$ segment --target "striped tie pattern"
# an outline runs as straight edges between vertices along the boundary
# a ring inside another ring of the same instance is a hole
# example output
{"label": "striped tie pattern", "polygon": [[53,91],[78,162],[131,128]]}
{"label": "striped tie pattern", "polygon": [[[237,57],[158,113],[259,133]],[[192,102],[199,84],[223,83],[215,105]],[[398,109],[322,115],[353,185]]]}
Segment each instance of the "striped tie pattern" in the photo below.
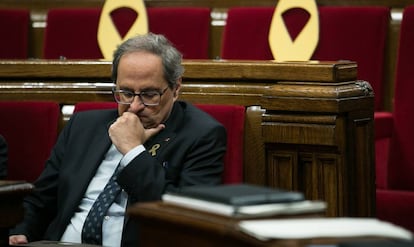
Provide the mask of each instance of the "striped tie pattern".
{"label": "striped tie pattern", "polygon": [[107,184],[94,203],[85,220],[82,231],[82,243],[102,245],[102,227],[104,218],[108,209],[114,201],[118,194],[120,193],[121,189],[117,182],[116,183],[117,176],[121,170],[121,166],[119,164],[114,173]]}

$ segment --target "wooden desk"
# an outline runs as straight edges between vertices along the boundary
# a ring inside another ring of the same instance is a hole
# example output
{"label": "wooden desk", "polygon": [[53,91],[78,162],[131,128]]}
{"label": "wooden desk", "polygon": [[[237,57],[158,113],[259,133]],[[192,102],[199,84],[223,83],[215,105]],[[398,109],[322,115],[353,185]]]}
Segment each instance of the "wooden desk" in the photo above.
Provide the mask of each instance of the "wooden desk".
{"label": "wooden desk", "polygon": [[24,211],[23,210],[22,201],[23,203],[23,197],[30,193],[34,188],[32,184],[21,181],[12,181],[0,180],[0,246],[8,246],[8,233],[9,229],[16,225],[20,221],[22,220]]}
{"label": "wooden desk", "polygon": [[[337,238],[303,239],[278,239],[266,241],[261,241],[238,230],[238,220],[236,219],[188,209],[170,205],[162,202],[152,202],[148,203],[139,203],[134,205],[129,208],[128,213],[133,219],[140,223],[138,233],[140,241],[140,246],[151,247],[162,247],[179,246],[184,247],[188,246],[207,247],[283,247],[304,247],[310,244],[334,244],[339,242],[377,240],[386,241],[385,239],[377,238],[345,238],[341,239]],[[313,217],[313,215],[303,215],[301,216],[289,216],[292,217]]]}

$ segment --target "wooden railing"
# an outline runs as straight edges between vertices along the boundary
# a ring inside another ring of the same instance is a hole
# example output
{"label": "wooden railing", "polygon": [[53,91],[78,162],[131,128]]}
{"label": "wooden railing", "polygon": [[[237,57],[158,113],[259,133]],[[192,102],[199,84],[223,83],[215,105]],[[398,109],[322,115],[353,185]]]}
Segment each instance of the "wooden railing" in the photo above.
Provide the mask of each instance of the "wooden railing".
{"label": "wooden railing", "polygon": [[[234,61],[208,60],[196,61],[184,60],[185,72],[180,98],[195,103],[230,104],[244,105],[246,109],[244,160],[244,182],[303,191],[308,199],[320,199],[328,202],[327,216],[375,216],[375,170],[373,140],[373,113],[374,95],[368,82],[356,80],[357,70],[356,64],[351,62],[313,62],[279,63],[268,61]],[[47,61],[43,60],[17,61],[0,61],[0,100],[49,100],[58,102],[62,105],[69,105],[81,101],[112,101],[110,75],[111,63],[101,61]]]}

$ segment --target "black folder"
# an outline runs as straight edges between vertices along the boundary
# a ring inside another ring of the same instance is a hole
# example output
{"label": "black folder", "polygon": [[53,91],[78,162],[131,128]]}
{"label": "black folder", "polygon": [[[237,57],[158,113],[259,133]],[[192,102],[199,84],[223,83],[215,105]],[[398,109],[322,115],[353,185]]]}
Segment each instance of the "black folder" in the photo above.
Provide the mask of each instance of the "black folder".
{"label": "black folder", "polygon": [[191,186],[183,188],[180,192],[179,195],[213,202],[222,203],[235,206],[240,206],[264,204],[275,203],[281,203],[303,201],[304,197],[302,193],[293,191],[289,191],[277,188],[273,188],[249,184],[226,184],[228,185],[206,186]]}

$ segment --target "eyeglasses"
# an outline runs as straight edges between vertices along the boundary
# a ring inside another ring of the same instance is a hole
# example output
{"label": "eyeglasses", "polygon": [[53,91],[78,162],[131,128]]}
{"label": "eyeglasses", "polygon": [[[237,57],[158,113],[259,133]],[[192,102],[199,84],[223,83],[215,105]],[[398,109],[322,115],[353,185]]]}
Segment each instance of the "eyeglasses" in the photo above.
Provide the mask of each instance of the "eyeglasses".
{"label": "eyeglasses", "polygon": [[166,88],[160,91],[154,90],[143,91],[139,93],[137,93],[127,90],[117,90],[116,87],[112,88],[113,96],[117,103],[121,104],[130,105],[134,100],[135,96],[138,96],[143,104],[146,106],[155,106],[159,105],[161,98],[161,96],[165,93],[168,88],[168,85]]}

